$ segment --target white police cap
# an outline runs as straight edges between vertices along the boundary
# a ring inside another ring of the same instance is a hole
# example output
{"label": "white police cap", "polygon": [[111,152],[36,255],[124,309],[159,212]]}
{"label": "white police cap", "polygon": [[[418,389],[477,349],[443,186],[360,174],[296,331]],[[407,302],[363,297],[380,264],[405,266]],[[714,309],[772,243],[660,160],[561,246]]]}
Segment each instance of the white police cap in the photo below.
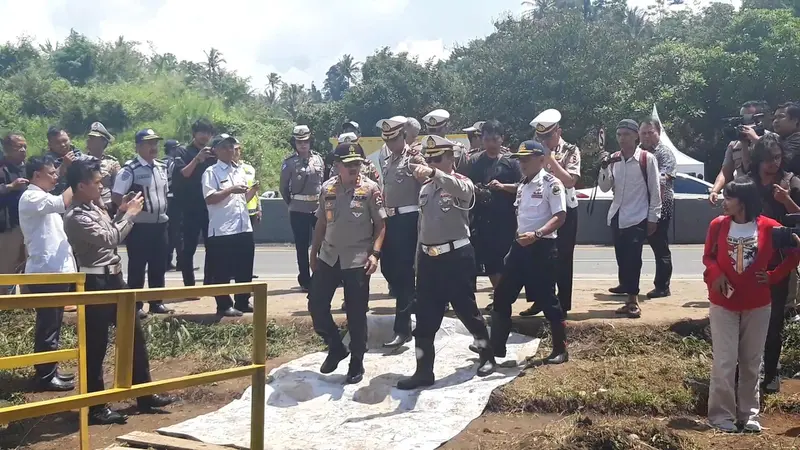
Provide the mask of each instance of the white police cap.
{"label": "white police cap", "polygon": [[446,125],[450,118],[449,112],[443,109],[438,109],[429,113],[423,117],[423,121],[429,129],[436,129]]}
{"label": "white police cap", "polygon": [[555,109],[547,109],[538,115],[531,121],[530,125],[535,128],[536,134],[546,134],[556,129],[562,117],[560,112]]}

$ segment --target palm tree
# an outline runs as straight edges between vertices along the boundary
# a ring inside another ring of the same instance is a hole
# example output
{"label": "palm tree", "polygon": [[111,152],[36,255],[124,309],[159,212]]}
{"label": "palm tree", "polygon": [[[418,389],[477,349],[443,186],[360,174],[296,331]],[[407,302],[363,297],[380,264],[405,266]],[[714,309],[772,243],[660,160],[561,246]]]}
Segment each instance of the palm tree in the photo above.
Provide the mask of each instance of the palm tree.
{"label": "palm tree", "polygon": [[351,85],[354,84],[357,76],[360,71],[360,63],[356,62],[350,54],[344,54],[338,63],[340,71],[342,75]]}
{"label": "palm tree", "polygon": [[281,104],[286,112],[293,120],[296,119],[302,109],[311,101],[308,93],[305,89],[303,85],[294,84],[288,85],[284,82],[281,87],[280,98]]}
{"label": "palm tree", "polygon": [[278,88],[281,84],[281,78],[277,73],[273,72],[271,72],[268,76],[267,82],[269,87],[269,90],[273,92],[277,92]]}
{"label": "palm tree", "polygon": [[647,11],[641,9],[637,7],[626,9],[625,22],[625,26],[633,39],[637,40],[648,37],[652,29],[652,24],[649,19]]}
{"label": "palm tree", "polygon": [[212,47],[209,52],[204,52],[207,59],[205,68],[206,70],[206,74],[209,80],[216,80],[219,76],[223,63],[226,63],[226,61],[223,57],[222,53],[217,49]]}

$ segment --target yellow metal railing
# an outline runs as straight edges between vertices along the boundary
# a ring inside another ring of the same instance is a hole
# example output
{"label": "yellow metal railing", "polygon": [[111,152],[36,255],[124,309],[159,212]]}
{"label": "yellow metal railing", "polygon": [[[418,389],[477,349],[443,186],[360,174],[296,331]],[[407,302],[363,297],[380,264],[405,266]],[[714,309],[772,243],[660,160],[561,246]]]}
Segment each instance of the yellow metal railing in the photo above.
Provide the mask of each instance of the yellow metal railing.
{"label": "yellow metal railing", "polygon": [[[76,283],[80,292],[49,294],[32,294],[0,297],[0,310],[25,309],[78,305],[78,326],[79,348],[75,349],[0,358],[0,369],[18,368],[46,362],[55,362],[78,358],[80,391],[78,395],[0,408],[0,424],[73,410],[80,409],[80,450],[89,450],[88,419],[88,407],[122,400],[247,376],[252,376],[251,450],[263,450],[266,370],[267,283],[249,283],[190,287],[83,292],[83,274],[26,274],[22,275],[0,275],[0,285],[61,284]],[[133,335],[137,301],[144,302],[243,293],[252,293],[254,298],[253,328],[254,336],[251,365],[141,384],[132,385]],[[112,389],[90,393],[86,393],[85,326],[85,305],[117,304],[115,383]]]}

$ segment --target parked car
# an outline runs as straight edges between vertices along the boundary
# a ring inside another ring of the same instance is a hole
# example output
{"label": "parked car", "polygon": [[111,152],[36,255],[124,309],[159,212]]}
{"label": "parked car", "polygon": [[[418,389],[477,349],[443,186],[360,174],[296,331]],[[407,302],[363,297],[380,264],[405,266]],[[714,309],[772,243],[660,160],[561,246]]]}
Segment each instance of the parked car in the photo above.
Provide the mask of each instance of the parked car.
{"label": "parked car", "polygon": [[[682,199],[706,199],[713,185],[707,181],[682,173],[676,173],[676,177],[674,181],[674,186],[675,198]],[[579,200],[586,200],[590,199],[594,188],[584,188],[576,191],[576,195]],[[613,191],[603,192],[598,187],[596,194],[596,199],[609,199],[613,198]]]}

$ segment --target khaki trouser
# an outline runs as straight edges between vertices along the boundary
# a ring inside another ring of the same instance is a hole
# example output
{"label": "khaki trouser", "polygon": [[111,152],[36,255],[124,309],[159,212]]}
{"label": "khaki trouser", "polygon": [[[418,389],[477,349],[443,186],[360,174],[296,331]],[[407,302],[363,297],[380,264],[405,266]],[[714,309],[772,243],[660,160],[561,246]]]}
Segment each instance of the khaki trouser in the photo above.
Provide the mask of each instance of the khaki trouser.
{"label": "khaki trouser", "polygon": [[[18,226],[13,229],[0,233],[0,274],[13,274],[22,272],[26,261],[26,257],[23,234]],[[0,295],[6,294],[8,286],[0,286]]]}
{"label": "khaki trouser", "polygon": [[[751,419],[756,419],[759,413],[759,375],[764,351],[764,347],[771,313],[771,305],[740,312],[729,310],[711,303],[709,314],[712,339],[713,355],[708,406],[709,423],[718,424],[726,420],[746,422]],[[735,381],[737,366],[739,371],[738,388]]]}

